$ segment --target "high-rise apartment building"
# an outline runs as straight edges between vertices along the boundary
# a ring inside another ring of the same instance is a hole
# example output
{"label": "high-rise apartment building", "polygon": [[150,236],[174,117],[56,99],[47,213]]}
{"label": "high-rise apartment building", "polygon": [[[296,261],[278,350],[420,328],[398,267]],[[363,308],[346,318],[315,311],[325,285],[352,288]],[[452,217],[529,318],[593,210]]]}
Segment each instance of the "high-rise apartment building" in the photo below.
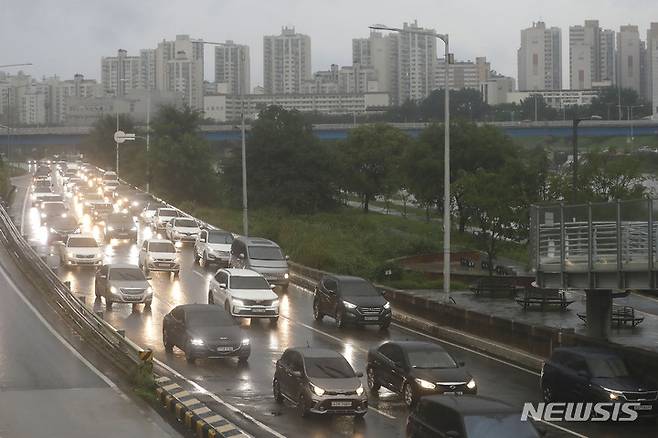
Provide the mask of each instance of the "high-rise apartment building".
{"label": "high-rise apartment building", "polygon": [[561,34],[561,30],[556,27],[546,28],[545,22],[534,22],[531,28],[521,30],[521,45],[517,52],[518,62],[518,90],[557,90],[562,88]]}
{"label": "high-rise apartment building", "polygon": [[142,49],[140,52],[140,81],[139,88],[143,90],[156,90],[156,49]]}
{"label": "high-rise apartment building", "polygon": [[658,116],[658,22],[652,22],[647,32],[647,75],[648,79],[647,83],[650,97],[649,102],[651,102],[652,108],[652,113],[656,119]]}
{"label": "high-rise apartment building", "polygon": [[151,49],[147,49],[141,50],[139,56],[128,56],[127,51],[122,49],[118,49],[117,56],[111,57],[101,57],[101,81],[107,94],[118,96],[124,96],[129,93],[136,90],[151,90],[155,89],[155,73],[156,69],[155,56],[155,50]]}
{"label": "high-rise apartment building", "polygon": [[641,59],[642,49],[639,34],[638,26],[633,25],[620,26],[620,30],[617,34],[617,75],[618,85],[622,88],[630,88],[634,90],[639,94],[642,92],[641,81],[642,74],[641,69]]}
{"label": "high-rise apartment building", "polygon": [[608,82],[612,85],[614,78],[614,31],[601,29],[598,20],[586,20],[584,25],[570,26],[569,31],[569,57],[570,85],[571,89],[591,89],[593,83]]}
{"label": "high-rise apartment building", "polygon": [[177,92],[183,96],[183,103],[194,109],[203,109],[204,71],[204,57],[203,42],[190,39],[189,35],[177,35],[174,41],[163,41],[159,43],[155,53],[156,71],[156,88],[161,91]]}
{"label": "high-rise apartment building", "polygon": [[389,92],[394,97],[394,84],[398,69],[397,57],[397,36],[394,34],[388,34],[384,35],[380,32],[372,31],[368,38],[363,38],[353,39],[352,44],[352,55],[353,65],[360,65],[367,68],[372,68],[375,74],[378,85],[378,91]]}
{"label": "high-rise apartment building", "polygon": [[215,47],[215,83],[220,84],[226,84],[227,93],[236,95],[247,94],[250,92],[250,63],[249,46],[236,44],[230,40],[224,45],[219,45]]}
{"label": "high-rise apartment building", "polygon": [[435,86],[435,76],[437,60],[437,38],[432,35],[428,35],[424,33],[435,33],[434,29],[425,29],[418,26],[416,21],[410,24],[404,23],[402,32],[395,34],[397,45],[395,52],[397,56],[397,73],[394,79],[394,100],[400,104],[408,100],[417,101],[421,100],[428,96]]}
{"label": "high-rise apartment building", "polygon": [[292,94],[301,92],[303,83],[311,79],[311,41],[310,36],[296,33],[294,28],[283,27],[280,35],[264,36],[264,86],[266,94]]}
{"label": "high-rise apartment building", "polygon": [[[477,57],[475,62],[469,61],[457,61],[450,65],[449,74],[449,88],[452,90],[459,90],[467,88],[480,90],[482,83],[488,80],[491,74],[491,68],[490,64],[485,57]],[[434,89],[441,89],[445,88],[445,58],[440,58],[437,63],[435,73],[435,82]]]}

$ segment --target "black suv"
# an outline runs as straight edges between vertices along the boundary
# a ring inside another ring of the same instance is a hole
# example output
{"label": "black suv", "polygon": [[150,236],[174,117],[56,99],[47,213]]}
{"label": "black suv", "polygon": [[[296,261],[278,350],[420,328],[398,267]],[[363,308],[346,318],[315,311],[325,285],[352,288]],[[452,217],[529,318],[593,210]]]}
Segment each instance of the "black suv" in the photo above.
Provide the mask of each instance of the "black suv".
{"label": "black suv", "polygon": [[476,394],[477,390],[475,381],[469,372],[447,352],[441,346],[427,342],[413,341],[399,341],[397,342],[387,342],[376,348],[371,349],[368,353],[368,360],[366,369],[368,386],[371,392],[377,393],[382,386],[403,396],[406,405],[410,407],[414,405],[421,396],[433,394]]}
{"label": "black suv", "polygon": [[320,280],[315,289],[315,295],[313,303],[313,313],[315,320],[321,321],[325,315],[333,317],[338,328],[342,328],[345,324],[349,322],[361,325],[378,325],[384,330],[390,325],[392,313],[390,304],[376,288],[368,281],[358,277],[330,275],[325,275]]}
{"label": "black suv", "polygon": [[434,395],[422,398],[407,419],[406,434],[407,438],[430,438],[443,437],[476,438],[504,437],[525,438],[536,438],[540,436],[531,421],[521,421],[519,411],[501,401],[491,398],[473,395],[455,396]]}
{"label": "black suv", "polygon": [[555,349],[551,357],[544,363],[541,373],[541,388],[545,402],[565,401],[586,402],[641,402],[641,407],[637,411],[640,416],[656,416],[658,408],[658,388],[655,382],[651,382],[631,370],[625,360],[616,352],[599,348],[572,347]]}
{"label": "black suv", "polygon": [[129,239],[136,243],[137,239],[137,226],[132,216],[126,213],[110,213],[105,220],[105,239],[108,243],[112,238],[125,239]]}

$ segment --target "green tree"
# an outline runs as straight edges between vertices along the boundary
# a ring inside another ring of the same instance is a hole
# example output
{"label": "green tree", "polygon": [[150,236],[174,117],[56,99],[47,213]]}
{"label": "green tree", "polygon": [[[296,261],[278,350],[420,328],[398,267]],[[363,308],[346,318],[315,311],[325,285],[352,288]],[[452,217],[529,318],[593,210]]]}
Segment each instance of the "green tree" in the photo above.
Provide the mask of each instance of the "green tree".
{"label": "green tree", "polygon": [[[100,167],[107,169],[115,169],[116,165],[116,144],[113,139],[114,134],[117,129],[117,123],[116,116],[110,115],[105,115],[96,121],[91,132],[84,139],[82,145],[82,150],[87,158],[92,162]],[[123,164],[134,160],[131,151],[135,148],[133,142],[127,142],[120,145],[120,171]],[[128,116],[123,114],[119,116],[119,126],[122,131],[130,133],[135,133],[135,125],[132,119]]]}
{"label": "green tree", "polygon": [[179,201],[184,200],[195,200],[206,203],[211,202],[216,199],[215,195],[218,183],[217,175],[214,169],[212,154],[206,140],[202,137],[199,127],[202,120],[201,113],[186,107],[181,110],[171,106],[165,106],[160,109],[152,124],[153,138],[150,154],[151,170],[155,191]]}
{"label": "green tree", "polygon": [[[589,108],[589,113],[593,115],[597,115],[609,120],[628,119],[628,106],[637,106],[642,105],[642,108],[633,108],[633,118],[638,119],[651,114],[651,105],[639,96],[635,90],[628,88],[607,87],[601,90],[598,96],[592,99],[592,102]],[[621,111],[618,105],[621,104]]]}
{"label": "green tree", "polygon": [[406,150],[402,162],[406,182],[405,187],[413,196],[418,204],[425,210],[425,218],[429,223],[430,217],[431,209],[439,204],[443,198],[443,148],[438,142],[429,142],[418,140],[412,142]]}
{"label": "green tree", "polygon": [[409,137],[402,131],[389,125],[379,124],[364,125],[350,131],[347,140],[340,145],[341,161],[344,167],[343,180],[344,188],[352,192],[357,193],[362,201],[364,211],[368,212],[370,202],[377,196],[388,195],[401,188],[401,180],[397,179],[403,153],[410,141]]}
{"label": "green tree", "polygon": [[[311,213],[332,208],[336,205],[337,193],[337,158],[333,156],[327,145],[319,141],[313,134],[311,126],[300,112],[295,110],[289,111],[277,106],[271,106],[261,111],[249,134],[247,146],[247,172],[248,178],[249,204],[258,207],[279,207],[295,213]],[[241,199],[242,187],[241,153],[236,153],[225,162],[223,177],[227,191],[226,195],[237,205]]]}

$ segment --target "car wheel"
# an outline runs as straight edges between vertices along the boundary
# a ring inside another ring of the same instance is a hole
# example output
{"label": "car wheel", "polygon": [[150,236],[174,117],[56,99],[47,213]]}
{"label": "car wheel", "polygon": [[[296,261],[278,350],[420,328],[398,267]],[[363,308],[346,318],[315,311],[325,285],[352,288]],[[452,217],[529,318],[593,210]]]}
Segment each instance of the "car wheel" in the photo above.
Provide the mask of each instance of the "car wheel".
{"label": "car wheel", "polygon": [[303,393],[299,396],[298,406],[298,410],[300,417],[304,418],[308,417],[309,413],[310,413],[309,410],[308,403],[306,400],[306,395],[305,397]]}
{"label": "car wheel", "polygon": [[169,337],[166,330],[164,328],[163,331],[163,341],[164,347],[166,352],[170,353],[173,352],[173,343],[170,342]]}
{"label": "car wheel", "polygon": [[214,298],[213,294],[211,290],[209,290],[208,295],[208,304],[215,304],[214,299]]}
{"label": "car wheel", "polygon": [[186,351],[186,361],[190,364],[194,364],[196,359],[196,357],[190,353],[188,354]]}
{"label": "car wheel", "polygon": [[106,306],[106,310],[111,310],[113,302],[106,297],[105,300]]}
{"label": "car wheel", "polygon": [[336,327],[340,329],[344,328],[345,324],[344,317],[344,310],[339,309],[336,314],[335,317],[335,321]]}
{"label": "car wheel", "polygon": [[366,414],[366,412],[361,412],[363,413],[356,413],[354,416],[355,419],[359,420],[363,420],[363,419]]}
{"label": "car wheel", "polygon": [[367,370],[367,385],[371,392],[372,393],[378,393],[380,386],[376,376],[375,371],[372,367],[368,367]]}
{"label": "car wheel", "polygon": [[238,363],[243,364],[247,362],[249,358],[249,355],[242,355],[238,357]]}
{"label": "car wheel", "polygon": [[96,298],[100,298],[101,296],[99,288],[99,285],[97,281],[94,283],[95,293]]}
{"label": "car wheel", "polygon": [[151,309],[152,301],[146,301],[144,304],[144,308],[145,310],[149,310]]}
{"label": "car wheel", "polygon": [[316,299],[313,304],[313,315],[315,320],[318,321],[323,321],[321,320],[325,317],[324,316],[320,311],[319,307],[319,303]]}
{"label": "car wheel", "polygon": [[228,299],[225,303],[225,310],[230,316],[231,314],[231,307],[229,302]]}
{"label": "car wheel", "polygon": [[404,385],[403,390],[403,396],[405,404],[410,408],[414,406],[416,402],[416,395],[415,390],[413,386],[410,382],[406,382]]}
{"label": "car wheel", "polygon": [[283,395],[281,394],[280,387],[279,383],[277,379],[273,379],[273,393],[274,399],[276,403],[281,404],[283,403]]}

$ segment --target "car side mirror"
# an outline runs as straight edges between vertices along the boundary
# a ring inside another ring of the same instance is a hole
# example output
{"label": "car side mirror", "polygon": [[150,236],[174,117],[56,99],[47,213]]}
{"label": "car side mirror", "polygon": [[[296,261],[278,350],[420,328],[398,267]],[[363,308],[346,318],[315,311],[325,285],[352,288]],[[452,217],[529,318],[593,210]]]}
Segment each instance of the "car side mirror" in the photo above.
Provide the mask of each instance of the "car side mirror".
{"label": "car side mirror", "polygon": [[220,289],[225,289],[227,288],[227,284],[225,283],[220,283],[219,286]]}
{"label": "car side mirror", "polygon": [[146,276],[148,277],[145,277],[147,281],[148,279],[148,281],[152,280],[152,277],[151,276]]}
{"label": "car side mirror", "polygon": [[289,255],[285,255],[285,259],[286,261],[290,260],[290,259]]}
{"label": "car side mirror", "polygon": [[276,286],[274,284],[270,284],[270,289],[275,289]]}
{"label": "car side mirror", "polygon": [[292,376],[297,378],[301,378],[302,376],[302,375],[301,371],[294,370],[296,371],[292,371]]}
{"label": "car side mirror", "polygon": [[240,253],[238,257],[239,259],[243,260],[245,257],[244,253]]}
{"label": "car side mirror", "polygon": [[357,378],[362,378],[364,376],[363,372],[356,372],[356,374],[355,374]]}
{"label": "car side mirror", "polygon": [[106,275],[100,275],[99,278],[104,279],[108,278],[107,277]]}
{"label": "car side mirror", "polygon": [[203,243],[207,242],[206,241],[204,238],[200,238],[199,241]]}

